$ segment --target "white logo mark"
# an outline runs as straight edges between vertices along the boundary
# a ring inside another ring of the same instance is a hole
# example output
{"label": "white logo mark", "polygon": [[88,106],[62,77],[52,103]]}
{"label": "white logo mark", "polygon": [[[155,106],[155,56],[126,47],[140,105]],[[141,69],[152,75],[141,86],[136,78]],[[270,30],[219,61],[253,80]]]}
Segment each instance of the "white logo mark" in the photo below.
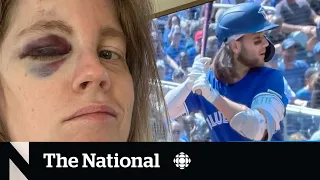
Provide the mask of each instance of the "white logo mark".
{"label": "white logo mark", "polygon": [[186,169],[184,168],[188,167],[191,162],[191,160],[189,156],[183,152],[179,152],[181,153],[177,154],[173,160],[173,161],[176,166],[177,167],[181,169]]}

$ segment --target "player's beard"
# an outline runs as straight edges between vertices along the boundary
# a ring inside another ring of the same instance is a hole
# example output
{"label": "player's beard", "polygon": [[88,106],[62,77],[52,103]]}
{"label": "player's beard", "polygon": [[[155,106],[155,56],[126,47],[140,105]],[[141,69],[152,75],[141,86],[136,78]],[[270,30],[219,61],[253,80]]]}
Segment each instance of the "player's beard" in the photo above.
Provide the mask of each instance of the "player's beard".
{"label": "player's beard", "polygon": [[240,63],[249,68],[259,67],[264,66],[264,63],[261,63],[259,59],[257,58],[250,57],[249,53],[244,48],[239,55],[238,60]]}

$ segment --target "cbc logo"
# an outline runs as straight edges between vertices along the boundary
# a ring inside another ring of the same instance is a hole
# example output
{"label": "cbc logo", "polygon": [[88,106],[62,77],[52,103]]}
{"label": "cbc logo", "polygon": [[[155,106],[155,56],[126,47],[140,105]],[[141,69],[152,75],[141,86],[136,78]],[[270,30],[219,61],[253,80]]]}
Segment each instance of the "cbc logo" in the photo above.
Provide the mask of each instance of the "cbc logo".
{"label": "cbc logo", "polygon": [[188,155],[183,152],[180,152],[180,153],[176,155],[173,161],[176,166],[177,167],[181,169],[186,169],[184,168],[188,167],[191,162],[191,160]]}

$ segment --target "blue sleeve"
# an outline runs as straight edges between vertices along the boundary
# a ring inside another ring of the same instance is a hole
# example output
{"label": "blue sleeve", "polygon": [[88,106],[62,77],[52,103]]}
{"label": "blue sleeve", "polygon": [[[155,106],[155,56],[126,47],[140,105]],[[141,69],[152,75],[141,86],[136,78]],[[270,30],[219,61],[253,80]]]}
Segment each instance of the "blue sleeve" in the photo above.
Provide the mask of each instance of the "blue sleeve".
{"label": "blue sleeve", "polygon": [[259,93],[267,92],[275,94],[280,98],[284,106],[284,108],[286,108],[288,103],[288,99],[285,93],[284,85],[283,76],[281,72],[277,70],[273,70],[264,75],[265,77],[263,84],[263,86],[261,86]]}
{"label": "blue sleeve", "polygon": [[187,114],[192,113],[190,112],[195,112],[200,110],[199,99],[197,96],[199,95],[197,95],[192,92],[188,95],[187,100],[186,98],[184,105],[185,103],[185,106]]}

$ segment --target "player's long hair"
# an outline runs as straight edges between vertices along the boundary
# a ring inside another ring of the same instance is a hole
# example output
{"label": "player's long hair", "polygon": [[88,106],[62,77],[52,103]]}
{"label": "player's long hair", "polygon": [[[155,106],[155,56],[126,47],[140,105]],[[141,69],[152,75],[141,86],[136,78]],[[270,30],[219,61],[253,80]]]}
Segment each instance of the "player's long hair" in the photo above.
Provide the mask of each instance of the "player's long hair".
{"label": "player's long hair", "polygon": [[[168,133],[166,133],[169,128],[165,127],[165,125],[171,125],[168,122],[168,116],[161,86],[161,82],[157,72],[154,49],[153,48],[151,33],[151,21],[153,10],[152,2],[148,0],[113,0],[121,25],[127,39],[127,61],[129,69],[133,79],[135,100],[133,110],[131,127],[128,139],[129,142],[135,142],[156,141],[160,140],[165,141]],[[0,0],[0,42],[1,44],[8,28],[8,24],[10,20],[11,13],[14,8],[13,6],[17,4],[15,0]],[[2,122],[0,120],[0,141],[9,141],[9,137],[8,137]],[[1,99],[2,111],[0,115],[3,115],[5,111],[4,107],[5,99]],[[161,112],[161,115],[156,118],[152,118],[152,112],[158,113]],[[3,91],[0,91],[1,95],[3,97]]]}
{"label": "player's long hair", "polygon": [[233,61],[232,63],[233,57],[233,52],[230,46],[230,45],[223,43],[222,44],[219,50],[213,59],[213,63],[211,64],[210,69],[214,72],[215,76],[216,79],[225,83],[232,83],[235,76],[236,78],[237,74],[237,73],[234,67],[233,66]]}

